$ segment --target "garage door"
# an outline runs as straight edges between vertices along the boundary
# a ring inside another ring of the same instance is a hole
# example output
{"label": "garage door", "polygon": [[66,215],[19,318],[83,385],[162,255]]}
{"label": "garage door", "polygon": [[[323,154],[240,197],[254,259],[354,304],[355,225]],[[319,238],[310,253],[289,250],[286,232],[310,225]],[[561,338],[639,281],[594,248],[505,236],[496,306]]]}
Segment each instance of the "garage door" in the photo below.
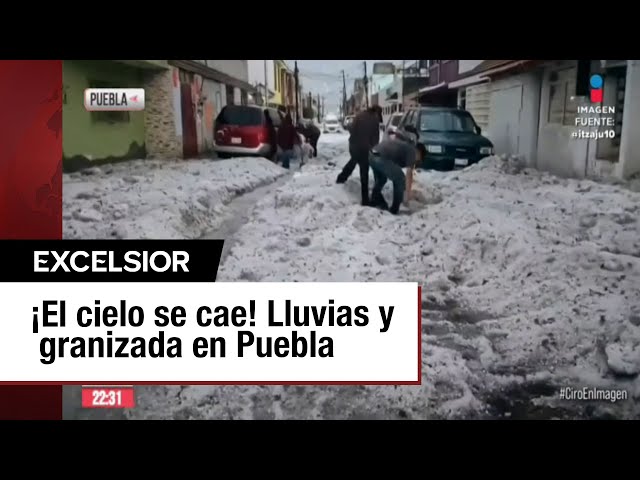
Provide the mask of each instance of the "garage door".
{"label": "garage door", "polygon": [[473,117],[478,125],[485,131],[487,130],[489,122],[490,101],[491,95],[490,84],[480,84],[482,85],[471,86],[466,89],[466,109]]}
{"label": "garage door", "polygon": [[523,85],[518,85],[508,88],[494,89],[491,96],[490,108],[491,128],[491,137],[497,154],[519,154],[520,118],[522,107],[522,101]]}

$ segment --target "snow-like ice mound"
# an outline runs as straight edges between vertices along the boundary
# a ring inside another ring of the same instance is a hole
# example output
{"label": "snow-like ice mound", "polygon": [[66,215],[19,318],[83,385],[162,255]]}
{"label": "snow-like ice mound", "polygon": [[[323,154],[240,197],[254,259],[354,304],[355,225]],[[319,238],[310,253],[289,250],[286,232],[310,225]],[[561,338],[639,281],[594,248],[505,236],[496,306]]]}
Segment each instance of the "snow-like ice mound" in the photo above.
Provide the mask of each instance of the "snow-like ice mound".
{"label": "snow-like ice mound", "polygon": [[[136,410],[138,416],[186,415],[195,418],[442,418],[501,416],[534,418],[615,417],[631,418],[640,414],[640,360],[640,194],[625,188],[582,180],[562,179],[526,168],[519,159],[492,157],[460,172],[418,172],[415,197],[403,216],[359,206],[358,169],[344,185],[335,185],[335,176],[348,158],[344,145],[332,168],[319,159],[257,205],[252,220],[237,233],[242,238],[220,270],[220,281],[417,281],[423,285],[423,385],[419,387],[185,387],[177,404],[158,415],[154,401]],[[620,388],[629,393],[627,402],[563,402],[558,395],[561,387]]]}
{"label": "snow-like ice mound", "polygon": [[167,238],[172,239],[200,237],[206,231],[214,228],[223,216],[225,205],[234,197],[266,184],[287,173],[284,169],[265,159],[248,157],[217,161],[209,160],[164,161],[156,160],[140,160],[92,168],[69,175],[64,174],[63,209],[64,238]]}

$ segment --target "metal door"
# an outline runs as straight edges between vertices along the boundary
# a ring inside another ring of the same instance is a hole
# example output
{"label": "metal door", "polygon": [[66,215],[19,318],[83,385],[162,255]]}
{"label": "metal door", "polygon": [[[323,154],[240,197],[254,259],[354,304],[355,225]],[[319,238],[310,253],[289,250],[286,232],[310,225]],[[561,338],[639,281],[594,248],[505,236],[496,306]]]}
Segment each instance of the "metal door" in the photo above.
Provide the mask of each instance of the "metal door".
{"label": "metal door", "polygon": [[523,87],[520,85],[512,87],[493,91],[491,98],[491,102],[490,125],[489,125],[491,140],[493,141],[495,150],[497,154],[509,154],[514,155],[519,153],[520,117],[522,106],[522,99]]}
{"label": "metal door", "polygon": [[181,83],[181,103],[182,123],[183,145],[183,152],[184,158],[192,158],[197,156],[198,152],[197,137],[195,113],[191,89],[191,85],[187,83]]}

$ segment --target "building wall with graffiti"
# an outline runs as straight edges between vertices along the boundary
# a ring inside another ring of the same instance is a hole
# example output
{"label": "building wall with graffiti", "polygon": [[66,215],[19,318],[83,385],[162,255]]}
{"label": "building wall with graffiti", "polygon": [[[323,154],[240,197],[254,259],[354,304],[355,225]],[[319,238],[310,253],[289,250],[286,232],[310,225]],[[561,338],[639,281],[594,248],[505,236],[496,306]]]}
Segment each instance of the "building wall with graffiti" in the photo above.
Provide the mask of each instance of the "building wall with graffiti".
{"label": "building wall with graffiti", "polygon": [[[188,72],[180,71],[180,83],[189,85],[190,96],[186,98],[183,94],[181,101],[183,102],[188,100],[191,104],[190,108],[185,108],[185,104],[181,106],[181,114],[183,115],[191,113],[192,117],[183,119],[178,123],[189,131],[191,123],[195,134],[195,145],[197,149],[197,154],[204,154],[212,151],[213,145],[215,119],[226,104],[226,86],[213,80]],[[179,99],[181,94],[179,88],[177,94]]]}

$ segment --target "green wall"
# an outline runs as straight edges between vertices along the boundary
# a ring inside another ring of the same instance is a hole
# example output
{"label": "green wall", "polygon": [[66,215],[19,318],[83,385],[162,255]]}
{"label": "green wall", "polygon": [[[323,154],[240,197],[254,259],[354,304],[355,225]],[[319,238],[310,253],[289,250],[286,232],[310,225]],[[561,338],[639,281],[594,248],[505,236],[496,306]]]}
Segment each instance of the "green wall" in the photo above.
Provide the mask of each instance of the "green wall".
{"label": "green wall", "polygon": [[92,81],[115,83],[120,88],[143,88],[143,71],[120,63],[106,61],[63,61],[63,86],[64,90],[63,107],[63,153],[65,170],[73,170],[93,164],[145,157],[144,144],[145,133],[144,122],[144,112],[129,112],[129,122],[108,123],[95,121],[90,112],[84,109],[84,89],[89,88]]}

